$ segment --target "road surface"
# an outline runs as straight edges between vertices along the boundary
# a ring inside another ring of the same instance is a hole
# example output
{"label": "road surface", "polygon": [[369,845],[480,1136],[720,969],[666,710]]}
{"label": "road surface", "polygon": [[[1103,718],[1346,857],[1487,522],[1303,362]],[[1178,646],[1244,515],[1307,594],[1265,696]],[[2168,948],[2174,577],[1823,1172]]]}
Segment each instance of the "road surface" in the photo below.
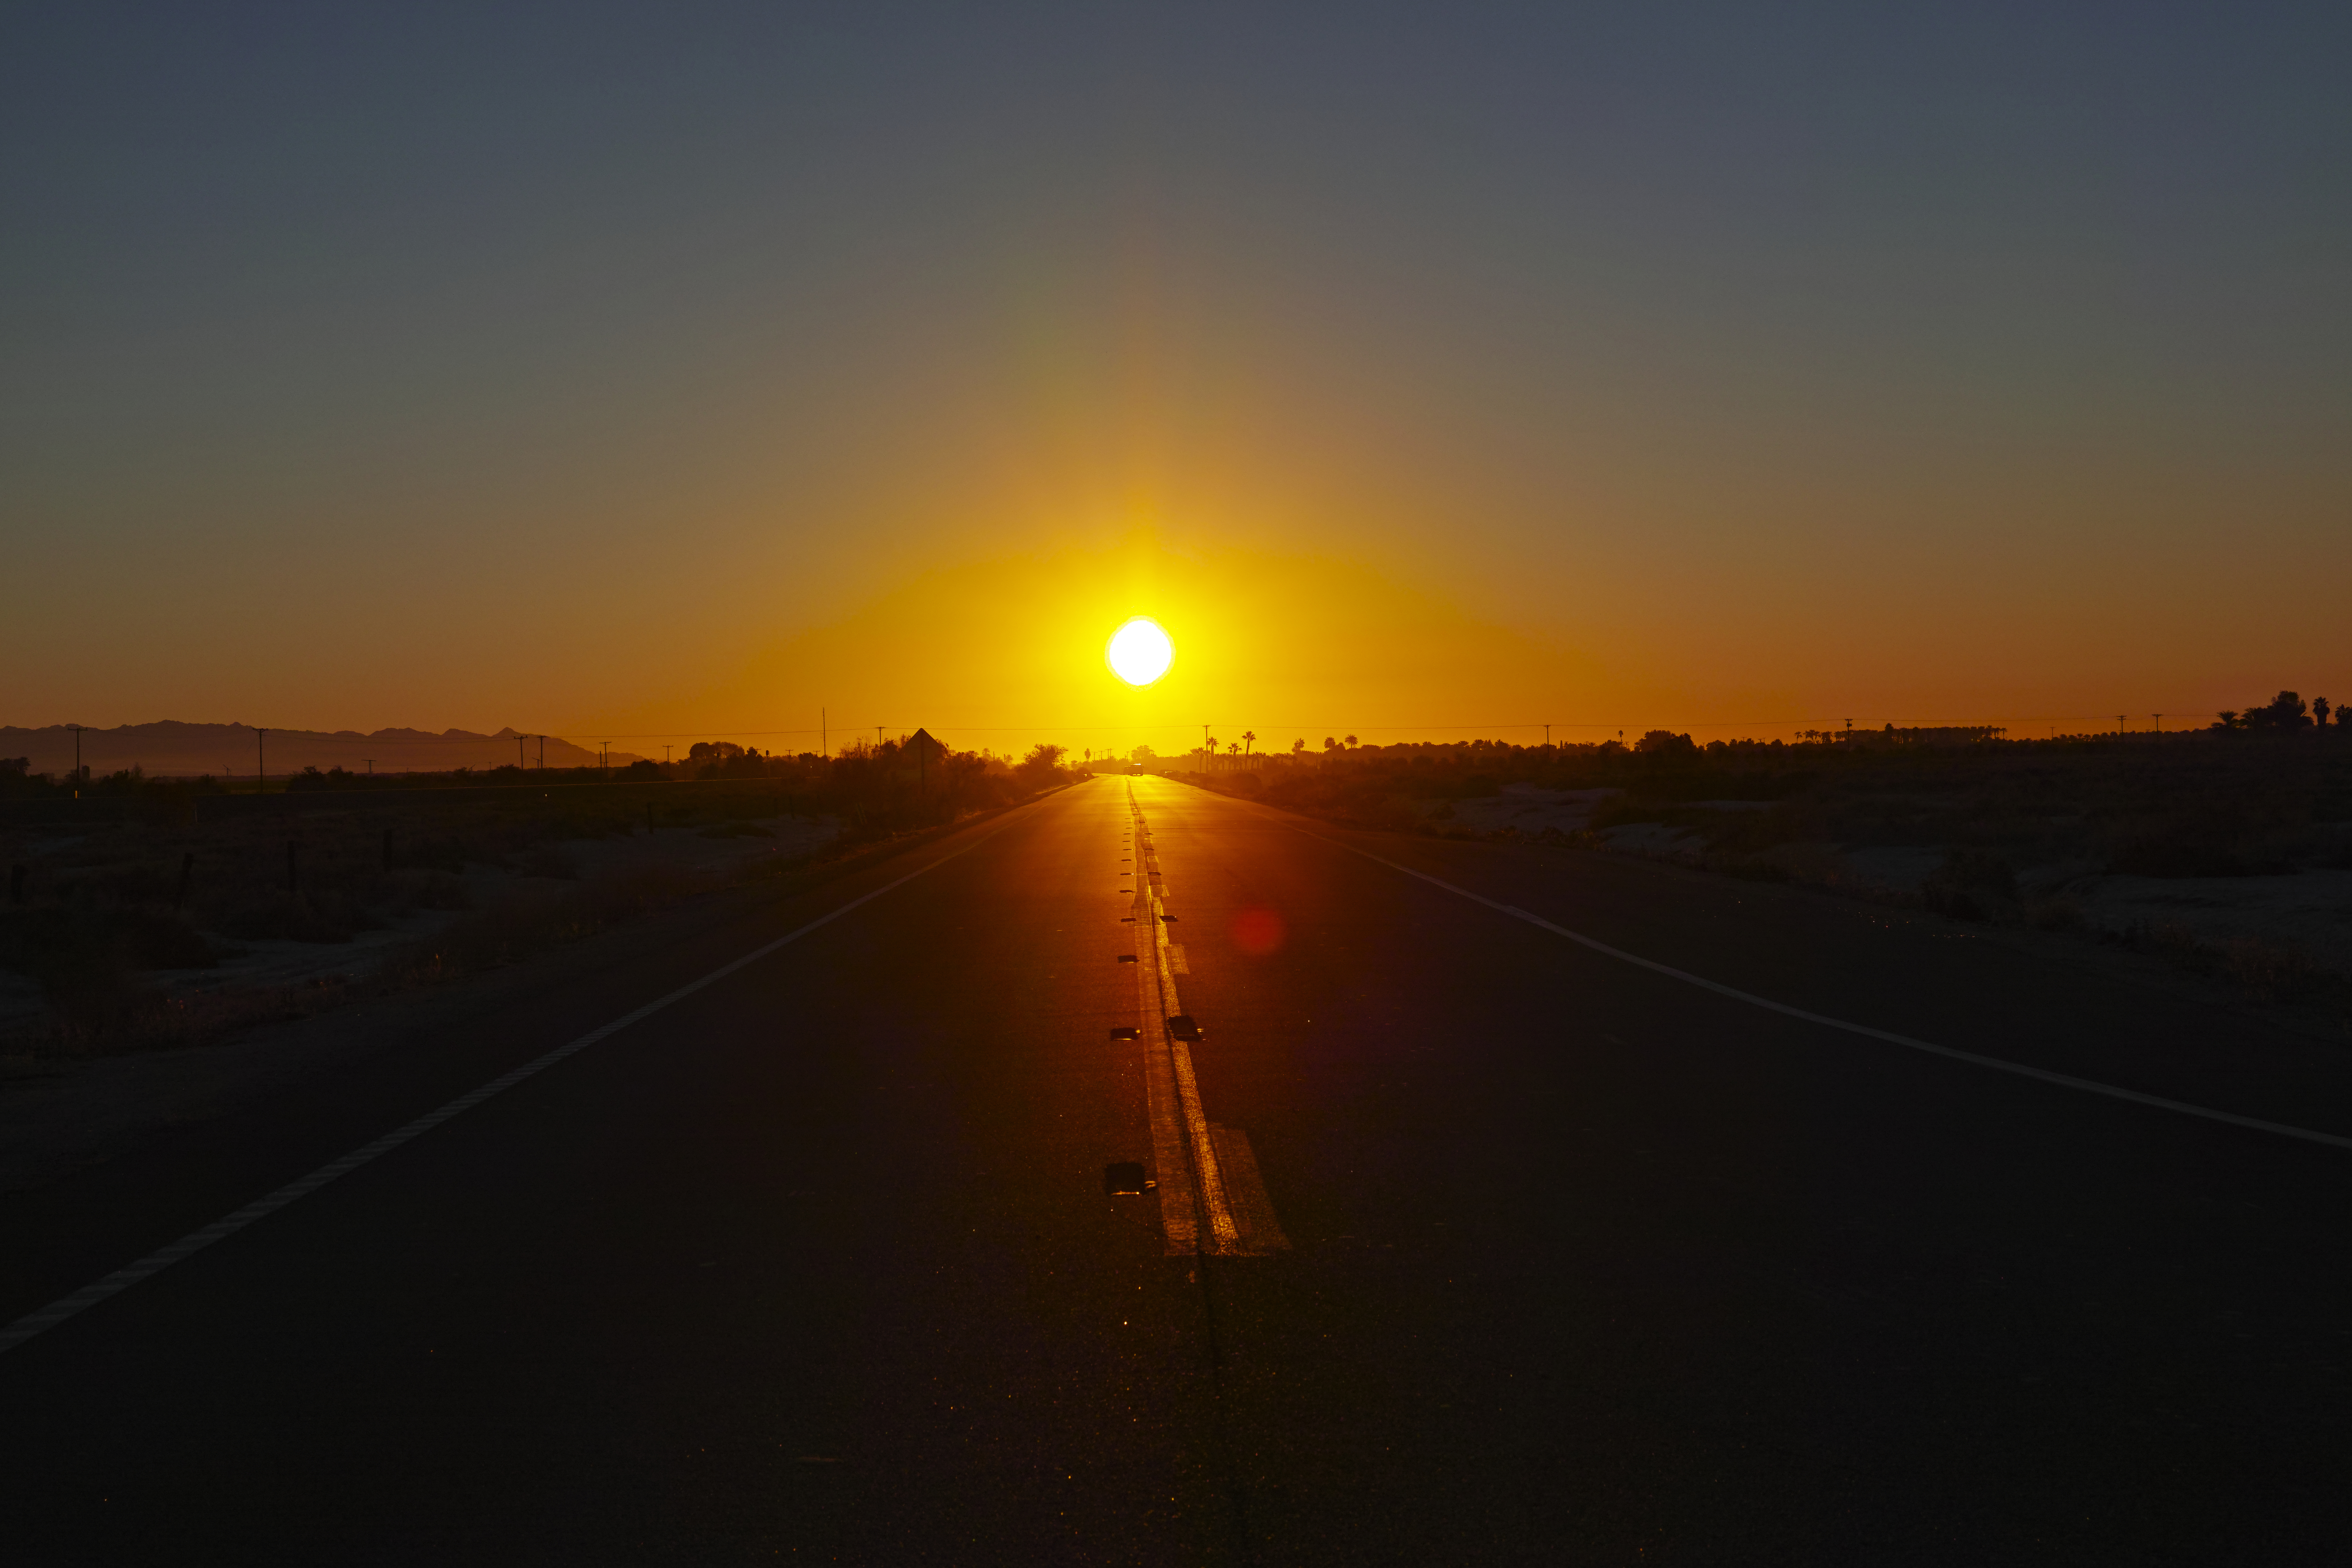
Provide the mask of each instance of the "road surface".
{"label": "road surface", "polygon": [[[426,1113],[666,997],[663,1005],[0,1353],[0,1515],[8,1563],[2282,1563],[2345,1554],[2352,1151],[1937,1056],[1748,999],[2138,1094],[2339,1137],[2352,1132],[2347,1051],[1936,921],[1566,852],[1348,833],[1149,777],[1095,780],[619,964],[553,1001],[505,1008],[0,1205],[0,1321],[21,1321]],[[1113,1196],[1105,1169],[1125,1163],[1158,1184]]]}

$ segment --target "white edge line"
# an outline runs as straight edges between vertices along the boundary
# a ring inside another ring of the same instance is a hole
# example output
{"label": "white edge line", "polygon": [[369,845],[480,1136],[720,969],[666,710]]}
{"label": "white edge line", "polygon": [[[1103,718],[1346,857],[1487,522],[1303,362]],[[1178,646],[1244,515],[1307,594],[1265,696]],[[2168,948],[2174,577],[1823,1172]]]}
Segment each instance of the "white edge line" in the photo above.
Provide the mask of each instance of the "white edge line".
{"label": "white edge line", "polygon": [[2086,1092],[2190,1116],[2337,1148],[2352,1149],[2352,1137],[2296,1127],[2184,1102],[1933,1043],[1900,1034],[1822,1015],[1748,993],[1599,942],[1518,908],[1486,898],[1431,875],[1336,839],[1301,828],[1296,830],[1553,933],[1610,957],[1774,1013],[1911,1049]]}
{"label": "white edge line", "polygon": [[874,889],[667,994],[528,1062],[109,1275],[15,1321],[0,1332],[2,1353],[303,1197],[578,1052],[729,976],[995,837],[992,831],[887,884]]}

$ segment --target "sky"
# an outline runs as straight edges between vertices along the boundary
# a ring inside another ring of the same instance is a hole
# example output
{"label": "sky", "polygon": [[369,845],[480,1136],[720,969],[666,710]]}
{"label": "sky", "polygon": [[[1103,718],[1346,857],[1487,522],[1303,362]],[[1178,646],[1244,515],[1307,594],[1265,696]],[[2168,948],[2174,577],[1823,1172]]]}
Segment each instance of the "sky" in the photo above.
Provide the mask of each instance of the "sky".
{"label": "sky", "polygon": [[[1622,726],[1761,735],[1848,720],[2074,727],[2240,707],[2281,689],[2352,697],[2352,11],[2339,5],[599,6],[11,5],[0,19],[0,724],[219,720],[310,728],[513,728],[656,744],[922,726],[966,744],[1168,745],[1211,721],[1222,735],[1593,739]],[[1178,647],[1169,680],[1139,697],[1110,681],[1100,643],[1129,614],[1157,615]]]}

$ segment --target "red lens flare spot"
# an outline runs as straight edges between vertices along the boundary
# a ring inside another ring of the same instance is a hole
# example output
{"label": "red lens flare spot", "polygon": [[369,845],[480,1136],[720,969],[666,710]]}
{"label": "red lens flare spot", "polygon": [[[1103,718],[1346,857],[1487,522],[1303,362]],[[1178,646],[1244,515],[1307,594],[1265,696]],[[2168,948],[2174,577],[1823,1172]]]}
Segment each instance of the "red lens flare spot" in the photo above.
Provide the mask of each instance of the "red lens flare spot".
{"label": "red lens flare spot", "polygon": [[1234,918],[1233,935],[1235,946],[1245,954],[1255,957],[1268,955],[1282,947],[1286,935],[1284,922],[1274,911],[1262,908],[1246,908]]}

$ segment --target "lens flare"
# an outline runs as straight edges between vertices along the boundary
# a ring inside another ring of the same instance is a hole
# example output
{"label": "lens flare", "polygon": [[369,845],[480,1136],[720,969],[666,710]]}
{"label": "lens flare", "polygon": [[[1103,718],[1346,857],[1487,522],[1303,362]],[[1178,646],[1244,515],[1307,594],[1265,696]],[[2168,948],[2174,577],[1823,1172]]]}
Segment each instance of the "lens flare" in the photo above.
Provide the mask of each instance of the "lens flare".
{"label": "lens flare", "polygon": [[1259,957],[1269,955],[1282,947],[1286,935],[1285,924],[1279,915],[1271,910],[1260,907],[1249,907],[1239,911],[1233,919],[1232,932],[1235,946],[1247,956]]}
{"label": "lens flare", "polygon": [[1106,648],[1106,661],[1112,671],[1129,685],[1139,688],[1149,686],[1162,677],[1172,661],[1172,644],[1167,633],[1154,621],[1147,617],[1136,617],[1123,624],[1111,636]]}

